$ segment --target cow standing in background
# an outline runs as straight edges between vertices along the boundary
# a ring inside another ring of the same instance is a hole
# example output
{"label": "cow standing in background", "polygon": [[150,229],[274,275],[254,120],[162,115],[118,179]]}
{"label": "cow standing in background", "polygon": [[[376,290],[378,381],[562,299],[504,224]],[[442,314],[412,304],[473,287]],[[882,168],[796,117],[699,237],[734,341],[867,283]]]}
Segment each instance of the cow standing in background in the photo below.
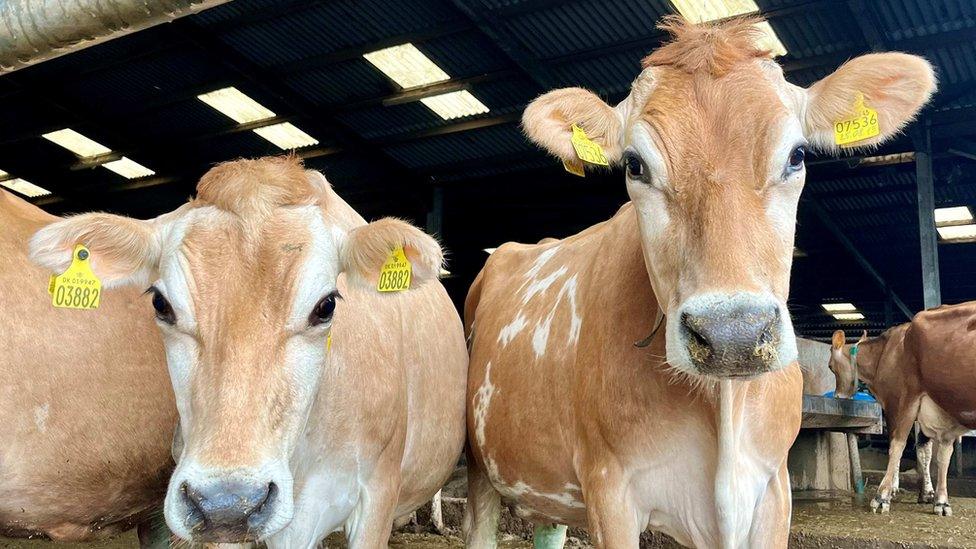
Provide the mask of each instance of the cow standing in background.
{"label": "cow standing in background", "polygon": [[[166,521],[177,536],[195,542],[265,542],[269,548],[313,547],[332,531],[343,528],[352,549],[386,547],[393,522],[431,499],[453,470],[463,447],[467,355],[459,315],[437,278],[443,258],[438,242],[407,223],[389,218],[367,224],[317,172],[304,170],[295,158],[270,158],[224,163],[202,176],[195,199],[173,212],[145,222],[106,214],[85,214],[61,221],[39,231],[32,240],[32,258],[53,270],[63,269],[77,241],[89,245],[94,272],[108,285],[151,285],[157,325],[162,334],[181,423],[174,446],[178,464],[171,478],[165,504]],[[400,247],[413,268],[408,290],[378,293],[377,280],[392,251]]]}
{"label": "cow standing in background", "polygon": [[877,113],[880,133],[857,144],[871,147],[894,134],[917,113],[936,88],[932,67],[922,58],[899,53],[871,54],[852,60],[807,90],[787,83],[779,66],[755,45],[756,29],[748,19],[712,25],[690,25],[673,19],[665,25],[675,39],[647,57],[629,96],[614,108],[584,89],[553,90],[530,103],[522,119],[527,136],[567,163],[579,163],[572,141],[576,124],[601,147],[610,162],[624,164],[631,201],[611,219],[562,240],[537,245],[505,244],[492,254],[470,290],[464,311],[472,348],[468,390],[469,494],[465,524],[468,547],[494,547],[500,506],[505,500],[518,514],[537,522],[536,546],[561,547],[565,524],[587,526],[597,548],[635,547],[644,528],[663,531],[685,545],[711,548],[786,547],[792,501],[785,462],[801,421],[801,380],[793,331],[786,306],[797,205],[805,177],[804,156],[807,147],[833,149],[834,123],[851,116],[859,93]]}
{"label": "cow standing in background", "polygon": [[91,311],[54,308],[47,290],[49,272],[30,263],[27,246],[33,232],[59,219],[0,189],[0,256],[5,261],[0,276],[0,408],[0,535],[20,537],[45,536],[57,541],[86,541],[119,533],[138,525],[142,542],[169,545],[166,527],[152,528],[151,520],[160,513],[168,477],[174,465],[169,450],[178,417],[167,375],[161,338],[145,310],[149,305],[139,289],[123,290],[103,300],[99,308]]}
{"label": "cow standing in background", "polygon": [[[955,440],[976,426],[976,358],[973,351],[976,347],[976,303],[971,302],[953,306],[944,306],[917,314],[911,322],[891,328],[878,337],[869,339],[865,335],[854,345],[846,344],[844,332],[839,330],[833,334],[832,351],[829,366],[837,378],[837,398],[850,398],[855,391],[855,379],[864,381],[884,409],[890,437],[888,466],[871,505],[873,511],[889,512],[892,496],[899,490],[898,467],[913,424],[917,419],[922,433],[918,446],[919,502],[932,502],[934,514],[948,516],[952,514],[947,491],[948,470]],[[929,469],[933,455],[937,457],[938,477],[934,492]],[[856,376],[851,354],[856,346]]]}

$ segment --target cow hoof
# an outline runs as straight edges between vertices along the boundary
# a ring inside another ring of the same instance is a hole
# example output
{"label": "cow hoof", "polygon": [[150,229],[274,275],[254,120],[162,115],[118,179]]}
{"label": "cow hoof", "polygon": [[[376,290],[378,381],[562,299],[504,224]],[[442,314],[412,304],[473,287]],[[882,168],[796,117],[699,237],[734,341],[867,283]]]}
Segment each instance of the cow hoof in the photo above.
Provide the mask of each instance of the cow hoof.
{"label": "cow hoof", "polygon": [[929,492],[919,493],[918,498],[918,503],[933,503],[935,499],[934,491],[927,491]]}
{"label": "cow hoof", "polygon": [[940,516],[944,516],[948,517],[952,516],[952,511],[951,507],[949,503],[936,503],[933,508],[934,514]]}
{"label": "cow hoof", "polygon": [[887,514],[890,510],[890,499],[883,499],[877,496],[871,501],[870,505],[873,512],[876,513]]}

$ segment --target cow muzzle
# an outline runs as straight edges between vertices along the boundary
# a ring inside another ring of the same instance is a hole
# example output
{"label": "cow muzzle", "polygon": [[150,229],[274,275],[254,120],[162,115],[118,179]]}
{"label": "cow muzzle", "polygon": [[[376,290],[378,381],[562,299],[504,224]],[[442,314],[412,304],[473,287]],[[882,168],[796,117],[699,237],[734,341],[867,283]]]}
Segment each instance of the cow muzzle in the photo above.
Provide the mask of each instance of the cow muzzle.
{"label": "cow muzzle", "polygon": [[254,541],[254,534],[262,531],[265,524],[272,514],[279,493],[275,483],[253,483],[229,481],[217,481],[198,486],[192,486],[186,482],[181,485],[180,489],[187,511],[188,521],[194,524],[191,528],[195,540],[211,542],[247,542]]}
{"label": "cow muzzle", "polygon": [[179,536],[195,543],[243,543],[259,541],[277,532],[290,521],[292,510],[290,478],[282,479],[280,475],[270,474],[266,467],[255,470],[209,471],[194,465],[178,468],[171,479],[165,506],[166,518],[171,530]]}
{"label": "cow muzzle", "polygon": [[795,338],[788,315],[775,297],[752,293],[740,292],[735,294],[709,293],[696,295],[686,300],[679,308],[669,331],[675,338],[669,337],[669,358],[673,349],[685,360],[675,361],[691,373],[720,378],[748,378],[782,368],[796,359]]}

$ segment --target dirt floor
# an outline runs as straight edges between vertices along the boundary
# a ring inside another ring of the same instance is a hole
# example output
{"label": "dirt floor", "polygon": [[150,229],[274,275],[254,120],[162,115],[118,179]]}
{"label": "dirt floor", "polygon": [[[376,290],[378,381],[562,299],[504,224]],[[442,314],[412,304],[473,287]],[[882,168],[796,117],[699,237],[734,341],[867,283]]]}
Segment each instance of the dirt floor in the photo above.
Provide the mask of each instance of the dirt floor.
{"label": "dirt floor", "polygon": [[[790,547],[796,549],[846,549],[850,548],[909,549],[976,548],[976,499],[957,497],[951,499],[954,517],[938,517],[931,513],[931,505],[917,504],[915,493],[903,492],[896,498],[889,515],[872,514],[868,506],[868,498],[855,499],[848,496],[822,493],[798,493],[794,495],[794,512]],[[0,549],[119,549],[137,547],[138,543],[134,531],[117,538],[89,544],[58,544],[37,540],[13,540],[0,538]],[[398,533],[391,540],[390,546],[395,549],[458,549],[464,546],[459,537],[422,534]],[[503,549],[523,549],[531,547],[531,542],[516,536],[503,536],[500,545]],[[332,535],[324,545],[331,549],[342,549],[345,545],[340,536]],[[641,545],[649,547],[674,547],[672,543],[658,539]],[[588,540],[571,538],[568,546],[589,547]]]}
{"label": "dirt floor", "polygon": [[[791,546],[806,547],[842,547],[957,548],[976,548],[976,499],[957,497],[950,498],[954,515],[950,518],[933,515],[931,504],[918,504],[915,492],[901,492],[892,504],[890,513],[886,515],[872,513],[868,506],[873,490],[869,489],[869,495],[861,498],[833,497],[823,494],[795,494],[792,528],[793,538]],[[816,544],[818,538],[827,544]]]}

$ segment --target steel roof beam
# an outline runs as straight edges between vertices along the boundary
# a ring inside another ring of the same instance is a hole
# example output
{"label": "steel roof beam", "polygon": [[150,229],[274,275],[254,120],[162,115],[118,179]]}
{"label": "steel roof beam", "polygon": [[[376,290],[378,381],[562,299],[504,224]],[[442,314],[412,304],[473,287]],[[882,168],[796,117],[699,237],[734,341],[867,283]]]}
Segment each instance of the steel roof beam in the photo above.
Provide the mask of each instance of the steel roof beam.
{"label": "steel roof beam", "polygon": [[973,141],[962,139],[954,140],[948,150],[948,153],[973,160],[976,160],[976,145]]}
{"label": "steel roof beam", "polygon": [[887,50],[884,38],[878,29],[883,28],[878,19],[875,10],[867,8],[864,0],[848,0],[847,4],[866,42],[873,52],[879,52]]}
{"label": "steel roof beam", "polygon": [[518,67],[530,81],[536,84],[543,92],[555,87],[556,80],[552,76],[548,67],[532,56],[506,28],[504,20],[491,12],[479,12],[473,9],[462,0],[451,0],[452,5],[459,11],[505,54],[509,61]]}
{"label": "steel roof beam", "polygon": [[866,272],[885,295],[889,295],[900,311],[910,320],[913,316],[912,312],[892,289],[886,280],[873,266],[867,258],[863,256],[856,246],[816,200],[807,197],[804,201],[821,223],[834,237],[841,245],[855,260],[858,265]]}

